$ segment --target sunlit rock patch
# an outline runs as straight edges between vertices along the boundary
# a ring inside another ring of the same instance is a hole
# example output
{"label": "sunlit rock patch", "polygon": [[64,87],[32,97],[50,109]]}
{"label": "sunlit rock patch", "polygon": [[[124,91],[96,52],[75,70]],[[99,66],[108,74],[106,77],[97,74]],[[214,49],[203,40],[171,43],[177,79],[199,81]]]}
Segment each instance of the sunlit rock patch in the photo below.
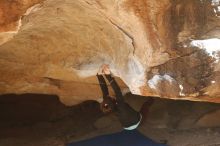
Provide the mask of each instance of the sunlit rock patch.
{"label": "sunlit rock patch", "polygon": [[198,47],[205,50],[208,54],[209,55],[213,58],[215,59],[215,63],[218,63],[220,58],[220,39],[216,38],[211,38],[213,39],[199,40],[193,40],[191,43],[192,46]]}

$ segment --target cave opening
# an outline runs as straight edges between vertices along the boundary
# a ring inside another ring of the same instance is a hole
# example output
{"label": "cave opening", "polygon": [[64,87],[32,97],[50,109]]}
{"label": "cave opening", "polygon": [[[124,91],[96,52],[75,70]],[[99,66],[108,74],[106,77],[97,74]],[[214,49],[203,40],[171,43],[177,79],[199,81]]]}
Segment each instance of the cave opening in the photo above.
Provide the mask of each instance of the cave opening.
{"label": "cave opening", "polygon": [[[69,143],[109,133],[117,132],[123,129],[115,114],[103,114],[100,109],[101,93],[97,81],[94,77],[104,64],[108,66],[110,72],[124,83],[119,84],[122,89],[127,89],[137,95],[127,94],[124,100],[138,112],[142,109],[144,118],[138,129],[143,135],[152,139],[156,142],[165,143],[170,146],[220,146],[220,103],[220,75],[220,0],[163,0],[159,1],[151,0],[31,0],[0,0],[0,146],[63,146]],[[147,96],[158,96],[148,112],[144,110]],[[29,94],[24,93],[37,93],[55,94],[57,95]],[[12,93],[21,93],[17,95]]]}

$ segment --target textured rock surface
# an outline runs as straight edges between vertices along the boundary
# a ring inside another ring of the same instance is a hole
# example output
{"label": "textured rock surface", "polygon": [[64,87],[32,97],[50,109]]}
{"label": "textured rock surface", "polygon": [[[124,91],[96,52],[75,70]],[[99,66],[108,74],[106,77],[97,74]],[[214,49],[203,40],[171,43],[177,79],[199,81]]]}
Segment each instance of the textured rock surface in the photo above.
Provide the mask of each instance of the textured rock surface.
{"label": "textured rock surface", "polygon": [[5,0],[1,0],[0,3],[0,44],[2,44],[12,38],[18,31],[21,25],[21,22],[22,16],[27,15],[30,9],[25,13],[28,8],[44,0],[15,0],[11,1]]}
{"label": "textured rock surface", "polygon": [[55,94],[59,96],[61,101],[68,105],[76,104],[89,99],[100,100],[100,95],[99,87],[94,77],[99,67],[103,64],[109,64],[114,75],[120,77],[125,84],[121,83],[122,88],[129,87],[132,93],[147,96],[159,96],[164,98],[196,100],[201,101],[220,102],[220,68],[218,47],[220,32],[219,28],[220,22],[219,13],[217,7],[220,2],[216,1],[180,0],[163,0],[159,1],[147,0],[64,0],[36,0],[28,1],[25,0],[21,1],[1,1],[0,6],[0,28],[0,94],[13,93],[32,93]]}

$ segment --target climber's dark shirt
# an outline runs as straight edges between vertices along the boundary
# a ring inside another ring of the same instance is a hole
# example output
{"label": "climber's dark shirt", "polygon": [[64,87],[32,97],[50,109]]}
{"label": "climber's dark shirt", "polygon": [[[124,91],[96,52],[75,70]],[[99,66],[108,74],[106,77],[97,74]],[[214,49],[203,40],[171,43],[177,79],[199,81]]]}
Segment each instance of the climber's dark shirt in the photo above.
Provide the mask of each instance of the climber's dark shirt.
{"label": "climber's dark shirt", "polygon": [[[124,101],[122,93],[119,86],[118,85],[114,78],[110,75],[105,75],[105,76],[109,82],[115,93],[116,98],[116,102],[114,111],[120,122],[125,129],[132,126],[140,123],[141,117],[140,113],[134,110],[129,104]],[[97,75],[102,91],[104,100],[105,98],[105,97],[109,96],[108,90],[104,77],[101,75]]]}

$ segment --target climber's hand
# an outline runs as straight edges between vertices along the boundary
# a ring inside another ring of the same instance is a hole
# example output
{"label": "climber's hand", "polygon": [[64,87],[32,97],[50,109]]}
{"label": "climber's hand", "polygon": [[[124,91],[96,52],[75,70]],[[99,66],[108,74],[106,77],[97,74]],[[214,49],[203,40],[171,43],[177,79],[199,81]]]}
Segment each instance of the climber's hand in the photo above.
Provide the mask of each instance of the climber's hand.
{"label": "climber's hand", "polygon": [[103,73],[103,69],[104,68],[100,67],[97,73],[98,75],[102,75]]}
{"label": "climber's hand", "polygon": [[107,74],[111,74],[110,70],[109,65],[105,64],[103,66],[102,64],[103,72],[103,73],[109,75]]}
{"label": "climber's hand", "polygon": [[97,73],[98,75],[109,74],[110,74],[110,72],[109,65],[105,64],[103,64],[99,69]]}

